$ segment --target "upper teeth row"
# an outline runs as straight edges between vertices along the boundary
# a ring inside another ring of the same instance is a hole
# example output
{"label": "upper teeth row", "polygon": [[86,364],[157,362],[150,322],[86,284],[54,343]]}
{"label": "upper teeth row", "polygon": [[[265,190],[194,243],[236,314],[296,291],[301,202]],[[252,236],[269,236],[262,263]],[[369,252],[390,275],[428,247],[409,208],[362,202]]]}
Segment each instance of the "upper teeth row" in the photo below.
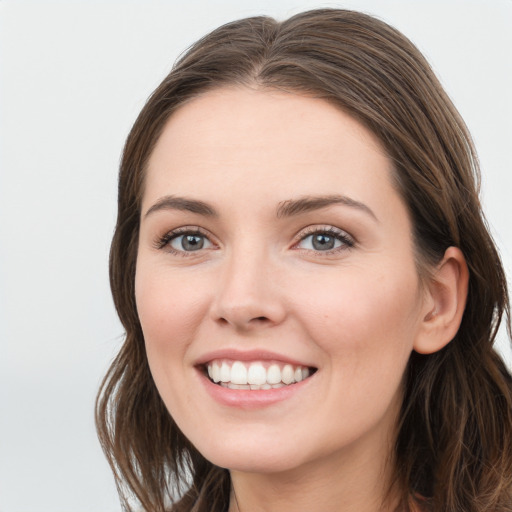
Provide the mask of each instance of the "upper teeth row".
{"label": "upper teeth row", "polygon": [[213,381],[217,383],[229,383],[239,385],[255,385],[260,386],[265,385],[290,384],[301,381],[309,376],[310,372],[307,367],[299,366],[271,364],[266,369],[262,362],[243,363],[240,361],[235,361],[230,364],[225,361],[220,362],[214,361],[207,365],[208,374]]}

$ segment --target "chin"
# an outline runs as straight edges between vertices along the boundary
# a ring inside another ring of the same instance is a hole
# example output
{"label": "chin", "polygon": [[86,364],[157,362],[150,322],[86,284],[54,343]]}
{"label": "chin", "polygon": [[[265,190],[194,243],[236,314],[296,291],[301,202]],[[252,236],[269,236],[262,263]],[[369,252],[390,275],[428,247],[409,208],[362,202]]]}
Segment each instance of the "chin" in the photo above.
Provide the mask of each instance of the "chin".
{"label": "chin", "polygon": [[249,444],[237,441],[232,438],[213,446],[207,446],[195,445],[197,450],[208,460],[215,465],[231,470],[248,473],[276,473],[289,471],[300,466],[304,463],[302,450],[300,454],[296,444],[292,447],[283,447],[283,443],[268,443],[253,441]]}

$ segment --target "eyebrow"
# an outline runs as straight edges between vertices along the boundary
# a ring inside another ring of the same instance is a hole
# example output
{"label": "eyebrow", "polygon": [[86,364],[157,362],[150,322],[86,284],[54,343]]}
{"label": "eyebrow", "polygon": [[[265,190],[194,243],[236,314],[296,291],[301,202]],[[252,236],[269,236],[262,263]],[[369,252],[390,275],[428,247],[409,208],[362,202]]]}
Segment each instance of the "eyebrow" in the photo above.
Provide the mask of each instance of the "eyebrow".
{"label": "eyebrow", "polygon": [[[342,195],[328,195],[324,196],[306,196],[296,199],[283,201],[279,203],[276,213],[277,218],[289,217],[325,208],[334,205],[339,204],[357,209],[369,215],[378,222],[376,215],[368,206],[361,202]],[[211,206],[203,201],[177,196],[165,196],[160,199],[148,209],[144,216],[145,217],[157,211],[166,210],[173,210],[186,211],[208,217],[217,217],[218,215],[215,209]]]}
{"label": "eyebrow", "polygon": [[288,217],[328,207],[332,205],[340,204],[346,206],[357,209],[367,214],[378,222],[378,218],[375,214],[366,204],[343,195],[328,195],[326,196],[305,196],[295,200],[288,200],[280,203],[277,210],[277,217]]}
{"label": "eyebrow", "polygon": [[157,211],[166,210],[175,210],[186,211],[209,217],[215,217],[217,214],[213,207],[202,201],[178,196],[165,196],[160,199],[148,209],[144,216],[145,217]]}

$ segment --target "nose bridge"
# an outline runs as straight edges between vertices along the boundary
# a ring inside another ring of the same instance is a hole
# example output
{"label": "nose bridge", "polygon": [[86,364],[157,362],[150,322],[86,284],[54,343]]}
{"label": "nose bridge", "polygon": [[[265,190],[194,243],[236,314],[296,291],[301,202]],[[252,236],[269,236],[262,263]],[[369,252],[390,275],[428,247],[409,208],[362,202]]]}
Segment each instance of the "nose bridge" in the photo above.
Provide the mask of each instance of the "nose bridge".
{"label": "nose bridge", "polygon": [[213,311],[214,319],[223,323],[227,323],[242,329],[249,329],[259,325],[277,324],[284,318],[284,305],[275,283],[276,274],[277,270],[268,249],[261,243],[252,243],[247,240],[233,246],[229,252],[218,278],[218,286]]}

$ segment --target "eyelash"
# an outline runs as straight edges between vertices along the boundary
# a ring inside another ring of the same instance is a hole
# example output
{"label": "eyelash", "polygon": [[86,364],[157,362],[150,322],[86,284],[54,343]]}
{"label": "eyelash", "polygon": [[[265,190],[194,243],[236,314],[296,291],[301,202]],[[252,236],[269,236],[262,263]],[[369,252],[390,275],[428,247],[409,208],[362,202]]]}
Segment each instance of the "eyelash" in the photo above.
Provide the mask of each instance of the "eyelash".
{"label": "eyelash", "polygon": [[194,252],[201,252],[201,250],[195,251],[176,250],[171,245],[172,241],[181,236],[191,235],[192,236],[199,236],[209,241],[212,245],[216,245],[210,240],[210,236],[199,227],[195,227],[185,226],[171,231],[158,238],[154,244],[157,249],[166,251],[174,255],[185,257],[194,256]]}
{"label": "eyelash", "polygon": [[[355,247],[355,240],[347,233],[341,229],[330,226],[320,227],[322,226],[312,226],[302,231],[296,235],[293,249],[321,256],[329,256],[345,250]],[[185,257],[193,256],[195,252],[202,252],[202,248],[196,251],[175,250],[171,245],[172,241],[181,236],[189,235],[202,237],[215,247],[215,243],[210,240],[211,236],[198,227],[192,227],[186,226],[171,231],[158,238],[154,244],[156,249],[161,250],[165,250],[174,255]],[[341,243],[341,246],[324,251],[312,249],[306,249],[298,247],[299,244],[314,235],[325,235],[333,238]]]}
{"label": "eyelash", "polygon": [[[304,251],[308,253],[314,252],[315,255],[319,255],[320,257],[329,256],[353,248],[356,242],[347,232],[333,226],[312,226],[300,232],[296,237],[297,242],[292,246],[297,250]],[[314,236],[315,235],[327,235],[342,243],[339,247],[323,251],[311,249],[304,249],[297,246],[309,237]]]}

